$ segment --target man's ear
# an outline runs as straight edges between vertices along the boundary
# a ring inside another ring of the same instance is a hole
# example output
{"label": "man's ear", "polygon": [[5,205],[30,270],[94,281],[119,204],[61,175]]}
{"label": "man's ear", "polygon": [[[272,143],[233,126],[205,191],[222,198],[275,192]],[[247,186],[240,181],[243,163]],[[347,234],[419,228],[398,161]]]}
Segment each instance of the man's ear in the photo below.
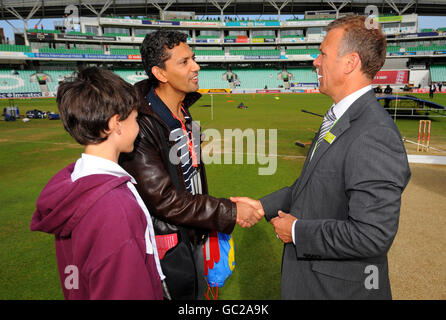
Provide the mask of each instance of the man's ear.
{"label": "man's ear", "polygon": [[349,54],[348,54],[344,57],[345,59],[345,67],[344,71],[346,74],[350,74],[351,73],[355,70],[357,69],[360,70],[361,68],[361,61],[358,53],[354,52]]}
{"label": "man's ear", "polygon": [[153,66],[151,70],[153,75],[155,76],[157,80],[163,83],[167,82],[166,71],[161,68],[157,66]]}

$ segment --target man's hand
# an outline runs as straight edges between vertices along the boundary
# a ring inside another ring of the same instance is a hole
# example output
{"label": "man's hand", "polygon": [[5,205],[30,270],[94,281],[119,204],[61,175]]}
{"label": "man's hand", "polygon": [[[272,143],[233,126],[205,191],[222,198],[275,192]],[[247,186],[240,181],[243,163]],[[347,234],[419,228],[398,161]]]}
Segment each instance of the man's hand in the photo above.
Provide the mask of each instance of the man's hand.
{"label": "man's hand", "polygon": [[257,200],[247,197],[230,197],[230,200],[236,203],[244,203],[249,205],[256,209],[259,214],[263,217],[265,213],[262,205],[260,201],[261,200]]}
{"label": "man's hand", "polygon": [[292,238],[292,232],[293,232],[292,228],[294,221],[298,219],[296,218],[290,214],[286,213],[283,212],[279,210],[278,213],[279,216],[274,218],[270,221],[273,225],[276,233],[278,237],[281,240],[285,243],[291,243],[293,239]]}
{"label": "man's hand", "polygon": [[[230,200],[236,203],[237,209],[237,222],[242,228],[251,227],[257,223],[264,215],[263,207],[261,206],[260,201],[247,198],[232,198],[231,196]],[[249,199],[249,201],[244,201],[244,199]],[[258,208],[260,203],[260,209]],[[255,202],[258,201],[258,204]]]}

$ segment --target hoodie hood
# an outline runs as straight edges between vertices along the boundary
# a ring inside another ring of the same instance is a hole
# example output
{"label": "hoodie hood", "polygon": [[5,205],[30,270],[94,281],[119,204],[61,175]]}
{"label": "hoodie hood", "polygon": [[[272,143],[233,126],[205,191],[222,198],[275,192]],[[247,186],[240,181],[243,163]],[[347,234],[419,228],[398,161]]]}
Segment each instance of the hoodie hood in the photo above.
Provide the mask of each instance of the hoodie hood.
{"label": "hoodie hood", "polygon": [[79,179],[74,182],[71,179],[71,175],[74,169],[75,163],[72,163],[64,169],[59,172],[49,181],[40,194],[36,204],[36,210],[33,216],[30,227],[32,231],[40,231],[52,234],[62,238],[69,237],[72,231],[93,205],[103,196],[111,190],[127,183],[131,177],[118,177],[106,174],[96,174],[87,176]]}

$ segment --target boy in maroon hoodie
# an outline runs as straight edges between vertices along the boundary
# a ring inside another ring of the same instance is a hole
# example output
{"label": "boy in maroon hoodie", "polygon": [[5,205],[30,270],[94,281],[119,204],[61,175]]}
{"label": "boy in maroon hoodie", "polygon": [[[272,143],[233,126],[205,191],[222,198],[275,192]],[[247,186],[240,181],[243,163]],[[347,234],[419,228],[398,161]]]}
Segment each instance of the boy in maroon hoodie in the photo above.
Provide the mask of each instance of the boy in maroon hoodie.
{"label": "boy in maroon hoodie", "polygon": [[134,187],[135,181],[117,162],[120,152],[131,152],[139,130],[136,118],[137,97],[132,86],[110,71],[94,68],[87,68],[73,81],[60,84],[57,94],[58,108],[65,128],[75,140],[85,147],[85,151],[77,162],[69,165],[53,177],[43,189],[37,201],[35,212],[31,224],[31,230],[54,234],[59,274],[65,299],[163,299],[162,281],[164,277],[160,266],[153,227],[149,212]]}

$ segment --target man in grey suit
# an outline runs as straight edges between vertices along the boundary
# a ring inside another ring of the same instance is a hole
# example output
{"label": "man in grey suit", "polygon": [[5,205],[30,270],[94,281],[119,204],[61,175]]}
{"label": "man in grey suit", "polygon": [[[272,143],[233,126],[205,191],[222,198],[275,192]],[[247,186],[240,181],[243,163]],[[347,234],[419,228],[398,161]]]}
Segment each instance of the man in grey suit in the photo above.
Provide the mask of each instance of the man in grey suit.
{"label": "man in grey suit", "polygon": [[230,200],[247,202],[264,211],[266,219],[272,223],[278,238],[284,242],[281,294],[283,299],[391,299],[387,254],[397,232],[402,193],[411,177],[404,145],[398,130],[389,115],[377,101],[371,86],[372,80],[384,63],[386,55],[386,40],[380,28],[368,28],[364,16],[349,16],[334,21],[327,28],[327,34],[320,47],[321,53],[314,62],[320,81],[320,91],[333,99],[334,103],[325,116],[321,127],[312,144],[301,174],[292,186],[283,188],[258,200],[242,197],[234,198]]}

